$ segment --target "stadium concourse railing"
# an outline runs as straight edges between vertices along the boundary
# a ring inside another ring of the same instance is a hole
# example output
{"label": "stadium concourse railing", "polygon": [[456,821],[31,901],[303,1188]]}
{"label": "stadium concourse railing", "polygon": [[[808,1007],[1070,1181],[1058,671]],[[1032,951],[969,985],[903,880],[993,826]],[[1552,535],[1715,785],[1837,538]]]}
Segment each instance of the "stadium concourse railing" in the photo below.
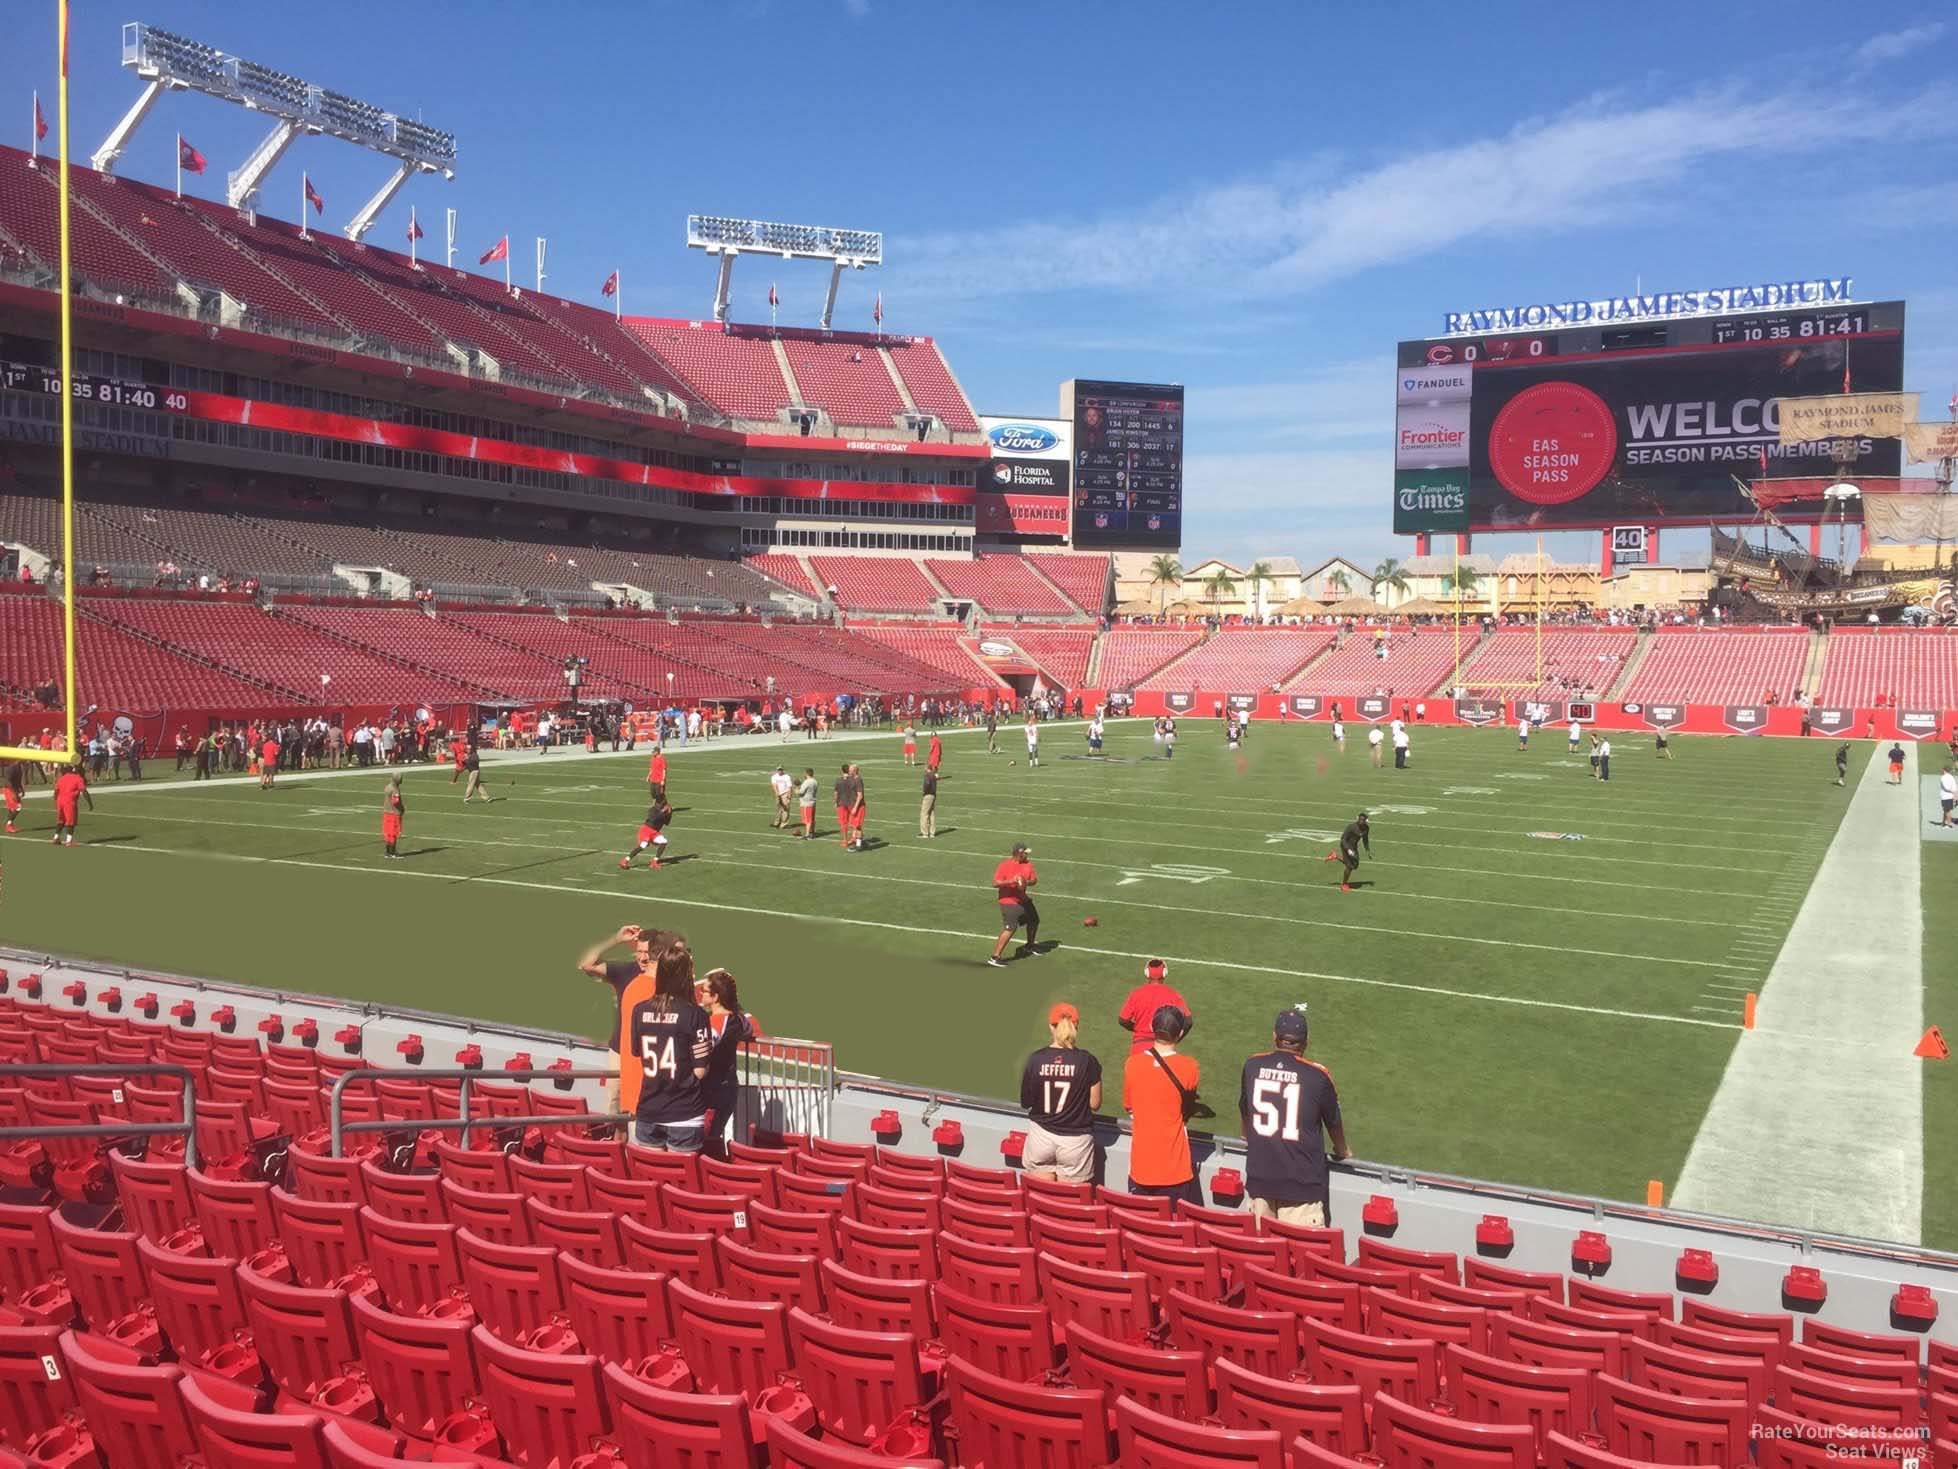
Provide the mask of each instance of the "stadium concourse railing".
{"label": "stadium concourse railing", "polygon": [[[1477,1256],[1519,1269],[1586,1275],[1617,1289],[1678,1292],[1744,1310],[1798,1310],[1857,1331],[1908,1331],[1958,1341],[1958,1254],[1796,1225],[1728,1218],[1369,1161],[1336,1165],[1331,1178],[1332,1222],[1352,1235],[1375,1237],[1401,1247]],[[592,1110],[556,1114],[537,1125],[602,1123],[618,1114],[600,1110],[615,1063],[609,1050],[573,1035],[370,1004],[160,975],[0,949],[0,998],[55,1014],[109,1015],[134,986],[185,1029],[218,1029],[217,1016],[237,1035],[314,1031],[323,1057],[345,1064],[360,1056],[376,1080],[443,1075],[413,1063],[416,1056],[447,1063],[447,1047],[478,1049],[480,1065],[463,1067],[477,1083],[541,1072],[551,1086],[583,1095]],[[805,1133],[995,1166],[1014,1166],[1027,1124],[1022,1110],[1003,1101],[839,1071],[829,1044],[776,1038],[755,1043],[742,1055],[737,1135]],[[1242,1202],[1242,1141],[1197,1130],[1192,1137],[1199,1180],[1213,1203]],[[1118,1189],[1127,1175],[1128,1128],[1115,1118],[1097,1122],[1101,1177]],[[536,1060],[562,1049],[558,1065],[538,1066]],[[129,1136],[140,1127],[114,1124],[106,1131]],[[100,1069],[133,1075],[140,1068],[110,1064]]]}
{"label": "stadium concourse railing", "polygon": [[195,1131],[195,1075],[185,1066],[165,1063],[133,1064],[62,1063],[58,1064],[0,1064],[0,1086],[13,1079],[59,1078],[89,1076],[124,1078],[139,1076],[173,1076],[182,1079],[184,1111],[181,1121],[172,1122],[0,1127],[0,1144],[27,1139],[115,1139],[163,1135],[184,1137],[184,1162],[194,1168],[198,1162]]}

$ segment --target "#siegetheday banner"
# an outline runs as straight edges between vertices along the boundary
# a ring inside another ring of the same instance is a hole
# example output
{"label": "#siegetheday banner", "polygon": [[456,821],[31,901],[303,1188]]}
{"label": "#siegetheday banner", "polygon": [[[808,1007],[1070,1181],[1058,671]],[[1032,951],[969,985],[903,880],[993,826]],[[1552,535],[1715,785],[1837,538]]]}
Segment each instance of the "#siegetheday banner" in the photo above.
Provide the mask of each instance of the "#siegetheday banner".
{"label": "#siegetheday banner", "polygon": [[[1753,514],[1733,480],[1758,478],[1764,451],[1771,475],[1833,472],[1838,450],[1845,450],[1850,474],[1897,476],[1901,466],[1898,440],[1861,435],[1784,445],[1781,432],[1781,402],[1840,390],[1845,342],[1824,341],[1696,352],[1652,352],[1591,359],[1477,366],[1465,418],[1469,521],[1481,528],[1524,528],[1709,519]],[[1872,389],[1892,390],[1902,379],[1901,343],[1883,339],[1855,342],[1855,374]],[[1451,449],[1460,408],[1442,403],[1424,424],[1413,425],[1430,460]]]}

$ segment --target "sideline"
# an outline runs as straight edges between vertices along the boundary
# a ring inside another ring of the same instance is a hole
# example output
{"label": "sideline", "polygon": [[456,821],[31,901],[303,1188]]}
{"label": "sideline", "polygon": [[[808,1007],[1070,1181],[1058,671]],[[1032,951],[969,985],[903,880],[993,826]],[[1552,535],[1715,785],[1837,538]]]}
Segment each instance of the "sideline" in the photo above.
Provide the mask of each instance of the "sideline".
{"label": "sideline", "polygon": [[1923,1028],[1921,852],[1916,744],[1907,740],[1904,786],[1889,786],[1882,748],[1873,749],[1853,798],[1760,993],[1757,1030],[1741,1033],[1682,1169],[1672,1201],[1678,1208],[1888,1241],[1920,1243],[1924,1170],[1922,1062],[1911,1055]]}

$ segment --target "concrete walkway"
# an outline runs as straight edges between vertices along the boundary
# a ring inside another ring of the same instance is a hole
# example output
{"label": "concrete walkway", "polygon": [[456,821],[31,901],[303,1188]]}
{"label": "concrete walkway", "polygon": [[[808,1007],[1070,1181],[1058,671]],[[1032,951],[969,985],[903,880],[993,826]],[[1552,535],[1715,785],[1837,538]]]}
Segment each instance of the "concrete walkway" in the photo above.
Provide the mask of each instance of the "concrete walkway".
{"label": "concrete walkway", "polygon": [[1920,858],[1923,823],[1915,745],[1907,740],[1904,784],[1888,785],[1884,745],[1873,749],[1847,812],[1759,996],[1756,1030],[1741,1035],[1681,1173],[1672,1201],[1679,1208],[1910,1244],[1920,1240],[1924,1165],[1922,1062],[1910,1054],[1923,1030]]}

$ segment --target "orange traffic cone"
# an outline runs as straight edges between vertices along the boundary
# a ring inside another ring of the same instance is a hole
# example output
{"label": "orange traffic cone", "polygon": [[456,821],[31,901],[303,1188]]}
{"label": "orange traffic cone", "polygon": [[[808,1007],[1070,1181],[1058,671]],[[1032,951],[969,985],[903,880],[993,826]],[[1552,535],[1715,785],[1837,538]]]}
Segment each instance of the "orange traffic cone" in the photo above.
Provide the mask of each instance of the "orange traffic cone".
{"label": "orange traffic cone", "polygon": [[1950,1049],[1938,1026],[1932,1026],[1926,1031],[1913,1051],[1913,1055],[1919,1058],[1940,1060],[1949,1059]]}

